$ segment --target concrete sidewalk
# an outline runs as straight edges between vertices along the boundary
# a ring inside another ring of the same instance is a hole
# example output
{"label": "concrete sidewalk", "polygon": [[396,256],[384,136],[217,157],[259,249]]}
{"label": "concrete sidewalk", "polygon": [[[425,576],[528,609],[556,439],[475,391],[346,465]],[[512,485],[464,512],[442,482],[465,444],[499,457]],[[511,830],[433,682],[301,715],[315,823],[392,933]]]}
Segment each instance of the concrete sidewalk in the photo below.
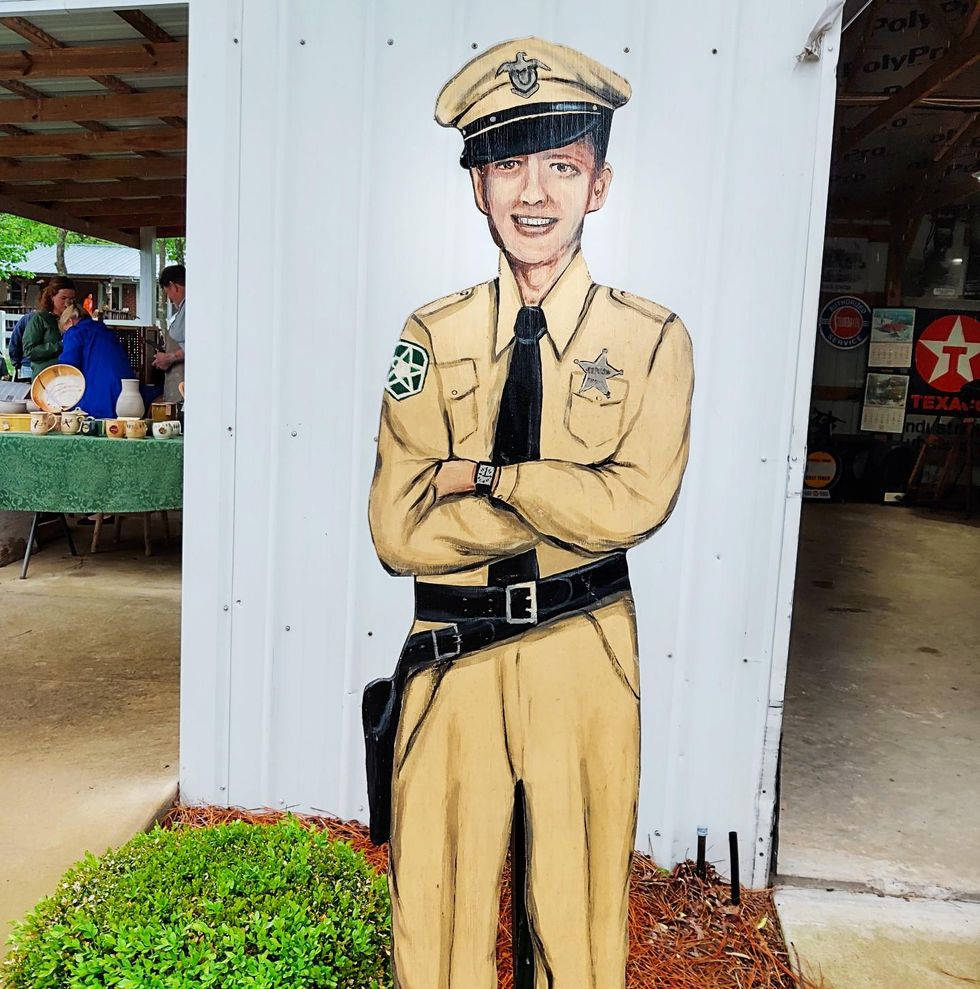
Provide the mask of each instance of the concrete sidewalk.
{"label": "concrete sidewalk", "polygon": [[[165,548],[161,534],[155,530],[157,556],[143,557],[141,524],[127,521],[124,543],[115,547],[110,536],[97,556],[71,557],[63,540],[49,544],[33,559],[28,580],[19,581],[19,563],[0,569],[0,791],[4,794],[0,822],[0,957],[4,955],[11,922],[22,917],[41,897],[53,892],[62,873],[88,850],[98,854],[129,839],[175,797],[177,772],[180,597],[180,558],[177,544]],[[74,530],[80,551],[87,545],[92,529]]]}
{"label": "concrete sidewalk", "polygon": [[822,975],[827,989],[950,989],[980,984],[980,903],[952,901],[906,899],[851,891],[784,887],[776,890],[776,905],[791,954],[799,954],[803,973],[818,983]]}

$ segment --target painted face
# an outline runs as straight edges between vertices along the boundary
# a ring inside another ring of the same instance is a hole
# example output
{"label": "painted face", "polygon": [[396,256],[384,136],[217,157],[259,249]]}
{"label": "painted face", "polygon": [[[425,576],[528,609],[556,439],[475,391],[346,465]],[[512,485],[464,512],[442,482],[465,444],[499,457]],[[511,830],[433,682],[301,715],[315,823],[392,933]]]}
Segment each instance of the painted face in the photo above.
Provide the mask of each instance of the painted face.
{"label": "painted face", "polygon": [[471,171],[477,205],[486,216],[495,242],[512,259],[525,264],[538,264],[553,261],[578,249],[585,214],[599,210],[605,201],[612,176],[611,168],[606,164],[597,170],[592,142],[583,139],[564,147],[501,160]]}
{"label": "painted face", "polygon": [[60,316],[68,304],[74,301],[76,293],[74,289],[63,288],[56,293],[51,297],[52,307],[53,315]]}

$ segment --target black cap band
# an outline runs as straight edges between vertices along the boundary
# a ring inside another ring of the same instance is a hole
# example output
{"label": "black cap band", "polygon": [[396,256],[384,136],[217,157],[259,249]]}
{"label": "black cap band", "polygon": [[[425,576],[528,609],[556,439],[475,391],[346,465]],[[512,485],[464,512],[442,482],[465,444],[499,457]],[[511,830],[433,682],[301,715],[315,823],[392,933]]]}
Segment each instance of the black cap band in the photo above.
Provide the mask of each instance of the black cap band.
{"label": "black cap band", "polygon": [[599,146],[604,148],[608,140],[613,110],[594,103],[561,102],[529,104],[508,109],[474,121],[461,129],[464,139],[464,149],[460,159],[461,166],[465,168],[477,167],[518,155],[524,155],[566,146],[578,140],[589,133],[597,132]]}

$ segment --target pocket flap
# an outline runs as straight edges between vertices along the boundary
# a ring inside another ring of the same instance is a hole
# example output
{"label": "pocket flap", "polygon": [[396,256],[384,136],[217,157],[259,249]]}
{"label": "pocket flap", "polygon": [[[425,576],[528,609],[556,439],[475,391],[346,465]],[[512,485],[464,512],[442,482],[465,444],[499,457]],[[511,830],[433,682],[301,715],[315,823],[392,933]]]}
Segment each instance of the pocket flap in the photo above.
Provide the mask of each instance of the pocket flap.
{"label": "pocket flap", "polygon": [[606,385],[609,391],[609,396],[604,395],[598,388],[594,387],[583,393],[576,389],[572,392],[573,398],[583,402],[587,402],[600,406],[616,405],[622,403],[628,394],[629,386],[627,381],[620,377],[606,379]]}
{"label": "pocket flap", "polygon": [[469,358],[437,365],[442,383],[444,396],[449,399],[458,399],[474,391],[478,384],[475,361]]}

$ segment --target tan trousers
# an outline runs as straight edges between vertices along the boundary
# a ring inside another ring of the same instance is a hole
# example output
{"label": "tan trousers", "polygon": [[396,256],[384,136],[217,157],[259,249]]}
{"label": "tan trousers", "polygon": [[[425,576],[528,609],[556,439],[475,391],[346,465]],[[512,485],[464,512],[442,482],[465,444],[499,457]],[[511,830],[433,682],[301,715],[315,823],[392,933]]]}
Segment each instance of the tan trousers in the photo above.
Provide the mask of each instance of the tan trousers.
{"label": "tan trousers", "polygon": [[528,904],[536,957],[536,989],[624,989],[627,952],[628,875],[635,834],[639,748],[638,673],[634,613],[631,598],[622,598],[591,613],[576,615],[464,658],[441,675],[430,670],[413,678],[405,696],[395,755],[390,884],[393,914],[395,984],[401,989],[497,989],[495,954],[501,873],[509,845],[515,783],[524,780],[529,835]]}

